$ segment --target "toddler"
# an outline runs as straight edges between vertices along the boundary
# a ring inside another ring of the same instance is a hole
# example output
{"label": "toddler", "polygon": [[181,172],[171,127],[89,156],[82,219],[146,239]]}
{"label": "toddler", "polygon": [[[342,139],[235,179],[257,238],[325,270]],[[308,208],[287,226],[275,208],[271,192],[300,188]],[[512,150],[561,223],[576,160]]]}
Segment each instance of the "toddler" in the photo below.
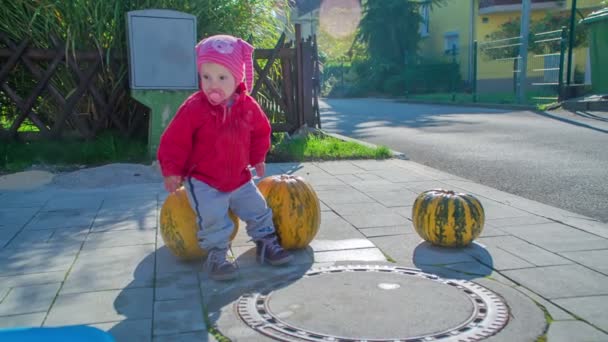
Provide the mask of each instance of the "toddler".
{"label": "toddler", "polygon": [[256,255],[259,262],[274,265],[286,264],[293,256],[279,245],[272,219],[272,212],[253,181],[250,167],[254,168],[259,178],[265,175],[265,158],[270,146],[271,127],[268,119],[258,104],[247,92],[252,90],[253,76],[253,47],[241,39],[226,35],[216,35],[203,40],[196,46],[197,68],[200,78],[201,89],[185,100],[162,135],[158,151],[158,158],[164,178],[165,189],[169,192],[174,192],[184,183],[190,203],[197,216],[199,230],[197,235],[200,247],[208,251],[206,266],[213,280],[233,280],[237,274],[237,267],[227,257],[233,225],[228,215],[229,208],[247,224],[247,233],[257,245]]}

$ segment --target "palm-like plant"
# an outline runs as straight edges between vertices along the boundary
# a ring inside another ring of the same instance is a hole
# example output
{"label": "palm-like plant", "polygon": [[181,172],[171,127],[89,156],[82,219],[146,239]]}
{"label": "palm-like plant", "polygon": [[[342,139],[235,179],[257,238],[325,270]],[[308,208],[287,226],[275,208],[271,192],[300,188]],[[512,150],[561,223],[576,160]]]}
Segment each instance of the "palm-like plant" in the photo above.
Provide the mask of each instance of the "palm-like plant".
{"label": "palm-like plant", "polygon": [[449,0],[432,0],[425,2],[409,0],[394,0],[372,1],[363,1],[363,14],[356,38],[358,42],[363,43],[367,56],[377,62],[390,65],[401,65],[409,61],[413,61],[416,55],[419,41],[420,41],[419,26],[422,20],[420,12],[421,6],[426,5],[432,6],[442,4]]}

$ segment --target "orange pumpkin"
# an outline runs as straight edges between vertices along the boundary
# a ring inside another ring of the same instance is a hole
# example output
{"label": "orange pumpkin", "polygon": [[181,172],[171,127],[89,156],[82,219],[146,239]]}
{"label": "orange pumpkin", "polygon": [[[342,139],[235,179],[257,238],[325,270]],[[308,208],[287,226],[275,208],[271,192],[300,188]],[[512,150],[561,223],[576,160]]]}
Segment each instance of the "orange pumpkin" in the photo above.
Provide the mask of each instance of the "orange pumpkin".
{"label": "orange pumpkin", "polygon": [[[198,229],[197,218],[189,203],[185,189],[181,188],[167,197],[161,209],[160,220],[160,230],[162,238],[165,244],[174,255],[183,260],[189,260],[198,259],[206,256],[207,252],[199,247],[197,235]],[[234,228],[230,240],[234,239],[239,227],[239,219],[229,210],[229,215],[234,224]]]}
{"label": "orange pumpkin", "polygon": [[263,179],[258,183],[258,188],[265,198],[269,206],[273,212],[273,222],[282,247],[289,250],[302,248],[308,246],[318,232],[320,225],[320,202],[315,192],[310,184],[301,177],[283,174],[283,175],[270,176]]}

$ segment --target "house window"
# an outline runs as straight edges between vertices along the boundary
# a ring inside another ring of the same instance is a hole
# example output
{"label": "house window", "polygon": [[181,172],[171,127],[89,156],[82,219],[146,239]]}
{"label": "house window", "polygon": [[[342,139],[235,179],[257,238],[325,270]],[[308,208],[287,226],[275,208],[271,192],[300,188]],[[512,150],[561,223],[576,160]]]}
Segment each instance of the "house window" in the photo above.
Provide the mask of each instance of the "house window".
{"label": "house window", "polygon": [[459,34],[456,32],[448,32],[444,34],[444,45],[445,53],[447,54],[451,54],[454,50],[457,54],[459,50]]}
{"label": "house window", "polygon": [[421,36],[425,37],[429,35],[429,19],[430,7],[429,3],[424,3],[420,5],[420,14],[422,18],[422,20],[419,26],[419,32]]}

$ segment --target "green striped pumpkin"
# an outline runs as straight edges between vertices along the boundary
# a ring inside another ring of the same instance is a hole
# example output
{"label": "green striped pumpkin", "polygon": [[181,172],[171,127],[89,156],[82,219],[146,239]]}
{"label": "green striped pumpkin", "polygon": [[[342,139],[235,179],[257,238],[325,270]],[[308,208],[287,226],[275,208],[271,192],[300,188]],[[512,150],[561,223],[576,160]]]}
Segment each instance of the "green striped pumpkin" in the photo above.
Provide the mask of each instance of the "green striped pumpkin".
{"label": "green striped pumpkin", "polygon": [[484,209],[479,200],[472,195],[440,189],[424,191],[415,200],[412,211],[412,219],[415,230],[422,238],[432,244],[445,247],[459,247],[466,246],[481,234],[485,219]]}

